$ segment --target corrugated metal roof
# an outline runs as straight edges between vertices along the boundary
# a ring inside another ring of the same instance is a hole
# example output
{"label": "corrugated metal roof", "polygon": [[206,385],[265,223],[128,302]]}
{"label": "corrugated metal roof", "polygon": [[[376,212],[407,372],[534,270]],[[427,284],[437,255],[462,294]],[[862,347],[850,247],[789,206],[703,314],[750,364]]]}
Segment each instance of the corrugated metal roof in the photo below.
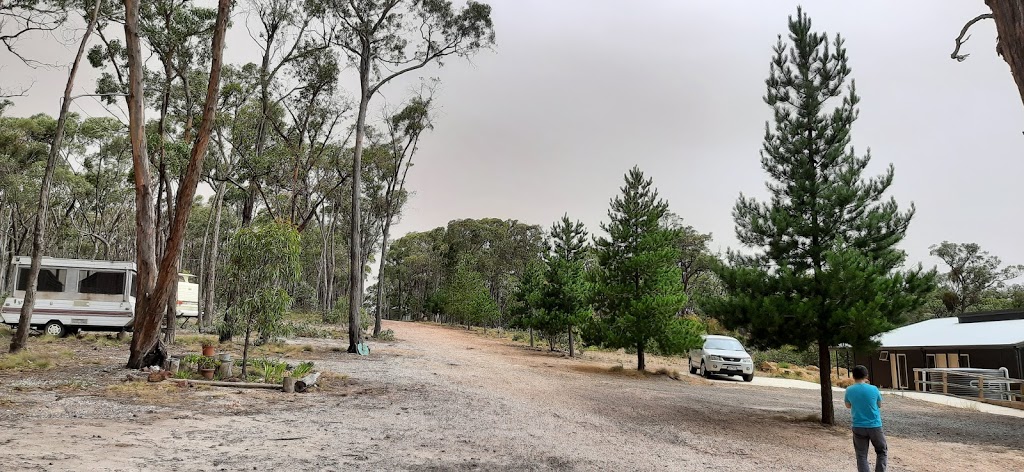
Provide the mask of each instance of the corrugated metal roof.
{"label": "corrugated metal roof", "polygon": [[980,346],[1012,346],[1024,344],[1024,319],[1013,320],[960,323],[957,317],[933,319],[902,327],[880,335],[878,339],[883,348],[912,347]]}

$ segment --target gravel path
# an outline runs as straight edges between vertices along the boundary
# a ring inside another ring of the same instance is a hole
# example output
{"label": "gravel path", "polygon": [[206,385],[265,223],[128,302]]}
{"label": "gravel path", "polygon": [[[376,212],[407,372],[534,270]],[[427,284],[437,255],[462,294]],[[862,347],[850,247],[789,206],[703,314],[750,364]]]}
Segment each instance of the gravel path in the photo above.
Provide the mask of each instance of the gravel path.
{"label": "gravel path", "polygon": [[[163,405],[149,406],[91,396],[62,396],[52,393],[13,396],[14,409],[0,402],[0,470],[272,470],[279,467],[294,470],[641,470],[790,471],[854,470],[848,412],[837,402],[838,427],[825,429],[812,419],[820,402],[816,391],[784,389],[727,381],[708,381],[684,374],[682,380],[632,374],[625,354],[587,353],[583,359],[573,359],[463,330],[424,324],[389,322],[399,341],[373,344],[371,356],[327,355],[317,365],[350,376],[344,386],[311,394],[285,396],[281,393],[214,389],[176,396],[170,390]],[[1024,470],[1024,424],[1022,420],[887,396],[883,414],[890,445],[892,470]],[[649,364],[679,369],[686,361],[654,358]],[[628,370],[609,373],[608,367],[621,359]],[[318,350],[334,341],[319,341]]]}

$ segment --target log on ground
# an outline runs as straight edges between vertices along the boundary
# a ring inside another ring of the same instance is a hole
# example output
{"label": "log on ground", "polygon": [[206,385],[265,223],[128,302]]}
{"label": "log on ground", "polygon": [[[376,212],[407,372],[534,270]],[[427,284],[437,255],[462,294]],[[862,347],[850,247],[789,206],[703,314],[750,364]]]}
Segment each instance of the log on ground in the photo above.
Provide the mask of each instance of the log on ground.
{"label": "log on ground", "polygon": [[175,380],[179,385],[184,384],[203,385],[224,387],[245,388],[259,388],[280,390],[283,386],[276,384],[238,382],[214,381],[184,379],[179,379]]}

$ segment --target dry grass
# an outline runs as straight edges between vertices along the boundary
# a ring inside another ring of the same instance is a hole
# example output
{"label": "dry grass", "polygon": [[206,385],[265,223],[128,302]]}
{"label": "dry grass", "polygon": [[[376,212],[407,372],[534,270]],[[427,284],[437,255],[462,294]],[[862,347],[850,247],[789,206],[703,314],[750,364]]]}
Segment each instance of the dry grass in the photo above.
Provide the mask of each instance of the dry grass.
{"label": "dry grass", "polygon": [[634,369],[625,369],[622,364],[618,364],[610,366],[606,366],[593,364],[580,364],[571,366],[573,369],[579,372],[594,374],[604,374],[629,377],[638,378],[646,378],[649,373],[645,371],[638,371]]}
{"label": "dry grass", "polygon": [[110,334],[106,335],[96,334],[90,335],[79,335],[77,339],[102,347],[106,347],[127,348],[130,344],[131,340],[131,336],[124,336],[123,339],[118,339],[116,335]]}
{"label": "dry grass", "polygon": [[[763,376],[805,381],[815,383],[820,383],[820,372],[818,368],[814,366],[801,367],[784,362],[763,362],[758,365],[758,370]],[[832,385],[842,388],[846,388],[856,382],[846,374],[848,374],[845,368],[841,368],[837,371],[833,370],[831,380]]]}
{"label": "dry grass", "polygon": [[661,367],[654,372],[658,375],[664,375],[674,380],[682,380],[683,376],[678,370]]}
{"label": "dry grass", "polygon": [[118,399],[132,399],[146,404],[165,405],[180,404],[180,393],[183,389],[172,382],[127,381],[122,383],[111,385],[105,388],[103,393],[106,397]]}
{"label": "dry grass", "polygon": [[290,312],[285,314],[284,320],[290,322],[317,324],[323,324],[323,315],[315,312]]}
{"label": "dry grass", "polygon": [[337,391],[347,386],[349,377],[347,375],[334,373],[329,371],[322,371],[316,386],[324,391],[330,392]]}
{"label": "dry grass", "polygon": [[45,335],[34,336],[30,336],[29,340],[29,344],[43,344],[47,345],[52,344],[65,344],[69,342],[72,338],[61,338],[49,335]]}
{"label": "dry grass", "polygon": [[14,354],[4,354],[0,355],[0,371],[6,370],[15,371],[45,370],[54,367],[60,359],[64,359],[73,357],[75,353],[63,349],[59,350],[47,349],[43,350],[35,349],[26,349]]}
{"label": "dry grass", "polygon": [[788,413],[779,414],[774,416],[777,420],[796,423],[813,423],[820,424],[821,420],[820,413],[802,412],[793,411]]}
{"label": "dry grass", "polygon": [[84,380],[74,379],[76,380],[66,380],[59,383],[55,388],[59,391],[63,392],[67,392],[80,391],[85,390],[94,385]]}
{"label": "dry grass", "polygon": [[305,345],[282,343],[268,343],[258,346],[251,347],[251,355],[266,356],[273,354],[283,357],[291,357],[306,352],[312,352],[314,348],[310,345]]}
{"label": "dry grass", "polygon": [[218,337],[214,335],[196,334],[175,335],[175,346],[181,348],[187,348],[200,350],[204,344],[213,345],[218,345]]}
{"label": "dry grass", "polygon": [[593,364],[579,364],[571,367],[576,371],[585,373],[613,375],[618,376],[641,379],[645,379],[657,376],[665,376],[671,379],[685,382],[696,385],[711,385],[711,383],[704,379],[688,375],[677,370],[665,367],[661,367],[652,371],[645,370],[641,371],[634,369],[626,369],[623,364],[618,364],[610,366],[605,366]]}

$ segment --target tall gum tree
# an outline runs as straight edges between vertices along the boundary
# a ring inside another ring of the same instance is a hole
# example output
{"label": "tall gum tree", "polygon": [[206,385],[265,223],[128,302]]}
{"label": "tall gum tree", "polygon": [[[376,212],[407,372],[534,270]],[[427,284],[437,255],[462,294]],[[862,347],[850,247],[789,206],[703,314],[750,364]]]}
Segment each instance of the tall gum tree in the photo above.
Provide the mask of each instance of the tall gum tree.
{"label": "tall gum tree", "polygon": [[1003,58],[1008,65],[1022,101],[1024,103],[1024,0],[985,0],[985,4],[990,8],[991,13],[981,14],[966,23],[955,41],[955,46],[950,58],[963,62],[969,54],[961,53],[962,45],[971,37],[968,33],[971,27],[977,22],[988,19],[993,19],[996,25],[997,33],[996,53]]}
{"label": "tall gum tree", "polygon": [[33,232],[32,255],[24,299],[20,314],[18,327],[10,345],[10,353],[18,352],[27,345],[28,333],[33,311],[45,237],[46,220],[54,171],[62,143],[75,81],[87,44],[95,29],[103,0],[96,0],[89,19],[86,30],[80,42],[79,48],[70,70],[62,100],[54,136],[50,148],[39,196],[39,209],[37,213]]}
{"label": "tall gum tree", "polygon": [[361,188],[362,182],[361,171],[368,109],[371,99],[386,85],[399,77],[432,64],[441,65],[449,56],[468,57],[495,42],[490,5],[471,1],[457,11],[448,0],[327,0],[322,3],[318,12],[332,22],[332,43],[345,52],[358,73],[359,89],[351,179],[351,196],[349,308],[349,352],[355,353],[362,340],[359,321],[363,298],[364,259],[361,248],[362,230]]}
{"label": "tall gum tree", "polygon": [[406,199],[405,183],[421,134],[432,127],[430,119],[430,98],[417,97],[401,110],[387,120],[387,135],[388,159],[384,166],[383,180],[384,190],[383,201],[384,207],[380,224],[381,228],[380,255],[376,296],[373,337],[380,336],[383,306],[386,302],[386,284],[380,282],[385,279],[387,254],[391,227]]}
{"label": "tall gum tree", "polygon": [[125,0],[125,31],[128,73],[129,134],[131,138],[136,194],[137,280],[138,294],[128,368],[139,368],[149,365],[161,365],[166,351],[159,337],[161,324],[167,309],[168,296],[176,285],[177,277],[176,267],[193,201],[214,126],[219,93],[224,44],[232,4],[231,0],[219,0],[212,44],[212,56],[208,86],[201,121],[178,192],[176,205],[163,256],[157,264],[154,194],[146,142],[145,130],[142,47],[139,34],[140,14],[139,0]]}

